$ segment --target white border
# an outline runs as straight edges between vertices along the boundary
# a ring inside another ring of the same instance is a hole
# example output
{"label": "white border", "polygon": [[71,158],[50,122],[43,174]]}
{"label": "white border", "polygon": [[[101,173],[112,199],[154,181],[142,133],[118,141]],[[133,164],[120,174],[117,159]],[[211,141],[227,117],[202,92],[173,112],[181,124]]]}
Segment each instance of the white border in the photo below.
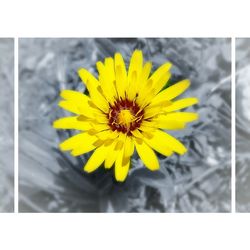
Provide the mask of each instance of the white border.
{"label": "white border", "polygon": [[1,224],[0,231],[1,238],[0,245],[1,249],[50,250],[50,249],[71,250],[81,249],[86,250],[91,249],[110,250],[114,249],[125,250],[146,250],[177,249],[186,250],[190,249],[195,250],[240,249],[248,249],[249,243],[249,215],[243,214],[17,214],[7,214],[5,215],[0,215]]}
{"label": "white border", "polygon": [[131,0],[122,1],[112,0],[91,0],[87,1],[77,0],[66,1],[36,0],[23,0],[21,1],[9,0],[1,2],[0,29],[0,36],[39,37],[110,37],[220,37],[228,37],[235,36],[240,37],[249,36],[249,2],[245,0],[231,1],[206,0],[202,1],[198,0],[177,0],[173,1],[159,0],[150,1],[150,0],[139,1]]}

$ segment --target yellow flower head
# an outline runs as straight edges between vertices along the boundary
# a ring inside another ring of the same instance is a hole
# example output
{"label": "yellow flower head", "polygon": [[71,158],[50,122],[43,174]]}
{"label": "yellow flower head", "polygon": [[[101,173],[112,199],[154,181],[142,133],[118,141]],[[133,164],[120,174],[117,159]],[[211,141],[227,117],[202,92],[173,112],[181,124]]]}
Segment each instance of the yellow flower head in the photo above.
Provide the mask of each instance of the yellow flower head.
{"label": "yellow flower head", "polygon": [[59,129],[71,129],[80,130],[81,132],[73,136],[60,144],[60,149],[64,151],[70,150],[73,156],[78,156],[94,150],[83,169],[89,173],[94,171],[104,163],[104,168],[109,169],[115,164],[115,177],[117,181],[124,181],[128,174],[130,166],[130,160],[135,148],[139,156],[147,168],[153,171],[159,169],[159,162],[154,150],[165,156],[171,156],[174,152],[183,155],[187,150],[182,143],[164,131],[165,130],[181,129],[185,128],[186,123],[196,120],[199,116],[195,113],[185,112],[178,112],[182,109],[197,103],[197,98],[186,98],[178,100],[173,100],[178,96],[184,92],[190,85],[189,80],[184,80],[162,90],[170,78],[170,74],[171,63],[168,62],[162,65],[151,75],[151,62],[143,63],[143,55],[141,50],[135,50],[132,55],[129,67],[127,71],[122,55],[117,52],[113,58],[106,58],[104,62],[97,62],[96,66],[99,73],[99,79],[97,79],[89,72],[85,69],[80,69],[78,73],[80,77],[88,89],[89,95],[70,90],[63,90],[60,96],[64,99],[58,103],[60,107],[75,114],[75,116],[62,118],[54,122],[53,127]]}

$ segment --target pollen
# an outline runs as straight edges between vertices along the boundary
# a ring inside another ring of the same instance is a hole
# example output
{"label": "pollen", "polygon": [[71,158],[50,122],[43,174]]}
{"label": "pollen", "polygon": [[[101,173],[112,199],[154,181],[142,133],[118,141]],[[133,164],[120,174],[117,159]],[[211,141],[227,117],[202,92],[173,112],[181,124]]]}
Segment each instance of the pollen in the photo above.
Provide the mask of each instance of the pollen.
{"label": "pollen", "polygon": [[109,125],[112,130],[115,131],[121,132],[130,136],[131,134],[132,136],[131,131],[135,130],[139,128],[142,122],[144,114],[144,110],[140,109],[139,105],[134,101],[133,101],[126,99],[121,99],[116,101],[114,105],[110,107],[110,110],[108,115]]}
{"label": "pollen", "polygon": [[135,116],[132,114],[131,114],[130,110],[124,109],[123,111],[122,109],[118,115],[118,120],[119,124],[124,125],[128,127],[129,127],[131,123],[135,120]]}

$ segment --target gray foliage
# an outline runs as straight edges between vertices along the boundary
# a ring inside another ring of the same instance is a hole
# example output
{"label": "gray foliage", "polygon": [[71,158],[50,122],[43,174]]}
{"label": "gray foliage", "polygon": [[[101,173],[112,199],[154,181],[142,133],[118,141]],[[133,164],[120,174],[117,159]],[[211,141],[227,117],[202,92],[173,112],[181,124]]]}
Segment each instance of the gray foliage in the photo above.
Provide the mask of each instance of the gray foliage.
{"label": "gray foliage", "polygon": [[249,100],[250,96],[250,86],[249,82],[250,76],[250,39],[237,39],[236,42],[236,208],[238,212],[250,212],[250,195],[249,191],[250,185],[250,157],[249,153],[250,143],[250,131],[249,127],[250,117],[250,104]]}
{"label": "gray foliage", "polygon": [[14,184],[13,180],[14,166],[13,168],[14,163],[13,156],[14,156],[13,147],[13,141],[14,127],[13,123],[14,115],[13,103],[14,103],[13,97],[14,93],[13,89],[14,85],[14,39],[1,38],[0,41],[0,119],[1,123],[0,128],[0,212],[13,212],[14,206]]}
{"label": "gray foliage", "polygon": [[[175,212],[230,212],[230,190],[231,104],[230,93],[231,89],[230,78],[231,59],[229,39],[129,39],[19,39],[19,56],[20,104],[19,108],[20,124],[20,183],[19,203],[21,212]],[[96,75],[95,62],[109,56],[113,56],[116,51],[121,52],[128,64],[132,51],[137,48],[142,49],[146,59],[153,61],[154,69],[164,62],[169,60],[174,64],[172,82],[187,78],[191,79],[192,86],[183,96],[197,96],[200,100],[200,104],[188,109],[197,111],[200,115],[200,120],[188,126],[186,130],[170,133],[180,139],[189,149],[188,153],[181,157],[175,155],[169,158],[159,156],[161,168],[158,172],[149,172],[135,154],[132,161],[132,168],[125,183],[116,183],[113,177],[113,170],[107,172],[102,168],[90,175],[83,172],[82,167],[88,158],[89,154],[76,158],[58,150],[58,143],[72,135],[73,131],[56,131],[51,126],[52,121],[59,117],[69,115],[64,111],[58,108],[59,93],[61,89],[75,89],[81,91],[86,90],[77,74],[77,68],[84,67]]]}

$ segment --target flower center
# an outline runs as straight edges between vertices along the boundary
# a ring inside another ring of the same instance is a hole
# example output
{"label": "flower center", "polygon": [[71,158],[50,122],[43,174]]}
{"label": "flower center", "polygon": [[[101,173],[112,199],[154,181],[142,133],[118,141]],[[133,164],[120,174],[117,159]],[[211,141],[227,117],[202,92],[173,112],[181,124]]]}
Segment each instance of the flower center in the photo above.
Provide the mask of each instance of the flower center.
{"label": "flower center", "polygon": [[127,99],[123,99],[125,100],[118,100],[113,104],[115,105],[110,106],[110,110],[108,115],[109,125],[113,131],[117,130],[118,132],[122,132],[127,134],[128,135],[132,135],[131,132],[132,131],[140,127],[144,114],[144,110],[141,110],[137,103],[135,101],[131,101]]}
{"label": "flower center", "polygon": [[118,115],[118,120],[119,124],[124,125],[128,127],[130,124],[131,123],[133,122],[135,118],[133,114],[131,114],[130,110],[124,109],[123,111],[122,109]]}

